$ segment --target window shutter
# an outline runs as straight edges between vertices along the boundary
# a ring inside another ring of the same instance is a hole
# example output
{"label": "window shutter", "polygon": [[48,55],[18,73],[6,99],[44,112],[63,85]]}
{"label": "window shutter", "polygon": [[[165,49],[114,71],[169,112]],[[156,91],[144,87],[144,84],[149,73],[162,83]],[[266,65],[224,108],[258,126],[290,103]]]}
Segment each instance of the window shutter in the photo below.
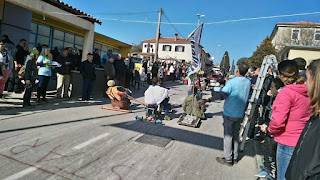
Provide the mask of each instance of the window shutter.
{"label": "window shutter", "polygon": [[182,46],[182,52],[184,52],[185,48],[185,46]]}
{"label": "window shutter", "polygon": [[163,45],[163,47],[162,51],[165,51],[165,45]]}
{"label": "window shutter", "polygon": [[170,44],[169,49],[170,52],[172,47],[172,46]]}
{"label": "window shutter", "polygon": [[178,46],[175,46],[175,52],[179,51],[178,50]]}

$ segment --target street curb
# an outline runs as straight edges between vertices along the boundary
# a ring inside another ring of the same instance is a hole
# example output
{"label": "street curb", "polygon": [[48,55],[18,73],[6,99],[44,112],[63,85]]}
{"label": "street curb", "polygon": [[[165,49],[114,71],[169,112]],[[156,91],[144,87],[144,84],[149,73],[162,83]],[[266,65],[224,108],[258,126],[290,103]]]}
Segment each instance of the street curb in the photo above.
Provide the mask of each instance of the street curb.
{"label": "street curb", "polygon": [[[48,104],[57,103],[65,101],[72,101],[76,99],[77,98],[72,98],[68,99],[47,99],[50,101],[47,103],[42,103],[44,102],[39,103],[35,103],[33,104],[35,108],[36,107],[40,105],[44,105]],[[0,107],[0,112],[3,111],[16,109],[23,108],[22,105],[18,105],[20,106],[8,107]]]}

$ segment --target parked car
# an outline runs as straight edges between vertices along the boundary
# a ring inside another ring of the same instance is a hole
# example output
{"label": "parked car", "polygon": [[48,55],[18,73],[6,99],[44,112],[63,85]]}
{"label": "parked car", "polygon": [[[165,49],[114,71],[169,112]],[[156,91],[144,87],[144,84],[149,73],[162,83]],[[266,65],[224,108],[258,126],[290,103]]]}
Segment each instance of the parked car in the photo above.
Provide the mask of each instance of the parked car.
{"label": "parked car", "polygon": [[216,82],[217,82],[218,78],[218,75],[214,74],[212,74],[206,77],[208,78],[205,79],[206,85],[206,90],[208,90],[209,88],[209,90],[214,87]]}

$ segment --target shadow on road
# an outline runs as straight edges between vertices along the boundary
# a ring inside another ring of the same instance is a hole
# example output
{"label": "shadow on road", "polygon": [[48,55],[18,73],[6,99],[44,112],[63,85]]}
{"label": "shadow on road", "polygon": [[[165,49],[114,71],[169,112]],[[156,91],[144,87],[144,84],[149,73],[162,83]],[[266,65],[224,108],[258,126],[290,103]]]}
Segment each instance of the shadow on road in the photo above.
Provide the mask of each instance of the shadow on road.
{"label": "shadow on road", "polygon": [[[223,151],[223,138],[214,136],[186,130],[167,126],[157,125],[148,122],[136,121],[135,123],[128,125],[127,122],[114,124],[110,125],[102,125],[102,127],[106,126],[110,126],[115,127],[146,134],[163,137],[172,139],[174,140],[191,144],[204,147],[218,150]],[[240,160],[245,156],[249,156],[253,157],[255,155],[253,147],[252,142],[248,141],[246,144],[244,151],[240,155]]]}
{"label": "shadow on road", "polygon": [[[72,123],[74,123],[86,121],[95,120],[105,118],[116,116],[128,115],[126,114],[128,113],[117,113],[117,114],[102,116],[87,118],[75,120],[59,122],[55,123],[46,124],[34,126],[23,127],[19,128],[4,130],[0,131],[0,135],[2,133],[14,132],[17,131],[21,131],[26,130],[39,128],[46,127],[61,125]],[[144,110],[134,111],[137,112],[142,112],[145,110],[143,109]]]}
{"label": "shadow on road", "polygon": [[127,122],[108,125],[101,125],[102,127],[106,126],[110,126],[115,127],[146,134],[158,136],[167,138],[187,143],[205,147],[219,150],[223,150],[223,140],[222,138],[191,131],[176,128],[167,126],[153,124],[153,123],[144,122],[140,121],[136,121],[135,123],[128,125]]}

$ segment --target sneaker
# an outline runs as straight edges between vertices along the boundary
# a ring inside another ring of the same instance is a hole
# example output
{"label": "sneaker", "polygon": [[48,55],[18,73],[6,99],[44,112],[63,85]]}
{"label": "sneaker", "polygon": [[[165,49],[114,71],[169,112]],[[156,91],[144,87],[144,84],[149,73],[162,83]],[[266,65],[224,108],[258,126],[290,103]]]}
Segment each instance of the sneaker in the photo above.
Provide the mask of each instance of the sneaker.
{"label": "sneaker", "polygon": [[227,165],[231,167],[232,165],[233,167],[233,165],[232,161],[225,161],[227,160],[223,157],[217,157],[216,160],[218,163]]}
{"label": "sneaker", "polygon": [[165,115],[164,120],[169,120],[167,121],[171,120],[170,116],[166,116]]}
{"label": "sneaker", "polygon": [[265,171],[261,171],[259,174],[255,175],[255,177],[264,178],[269,174]]}
{"label": "sneaker", "polygon": [[233,162],[233,164],[238,164],[239,159],[238,161],[238,159],[234,159]]}

